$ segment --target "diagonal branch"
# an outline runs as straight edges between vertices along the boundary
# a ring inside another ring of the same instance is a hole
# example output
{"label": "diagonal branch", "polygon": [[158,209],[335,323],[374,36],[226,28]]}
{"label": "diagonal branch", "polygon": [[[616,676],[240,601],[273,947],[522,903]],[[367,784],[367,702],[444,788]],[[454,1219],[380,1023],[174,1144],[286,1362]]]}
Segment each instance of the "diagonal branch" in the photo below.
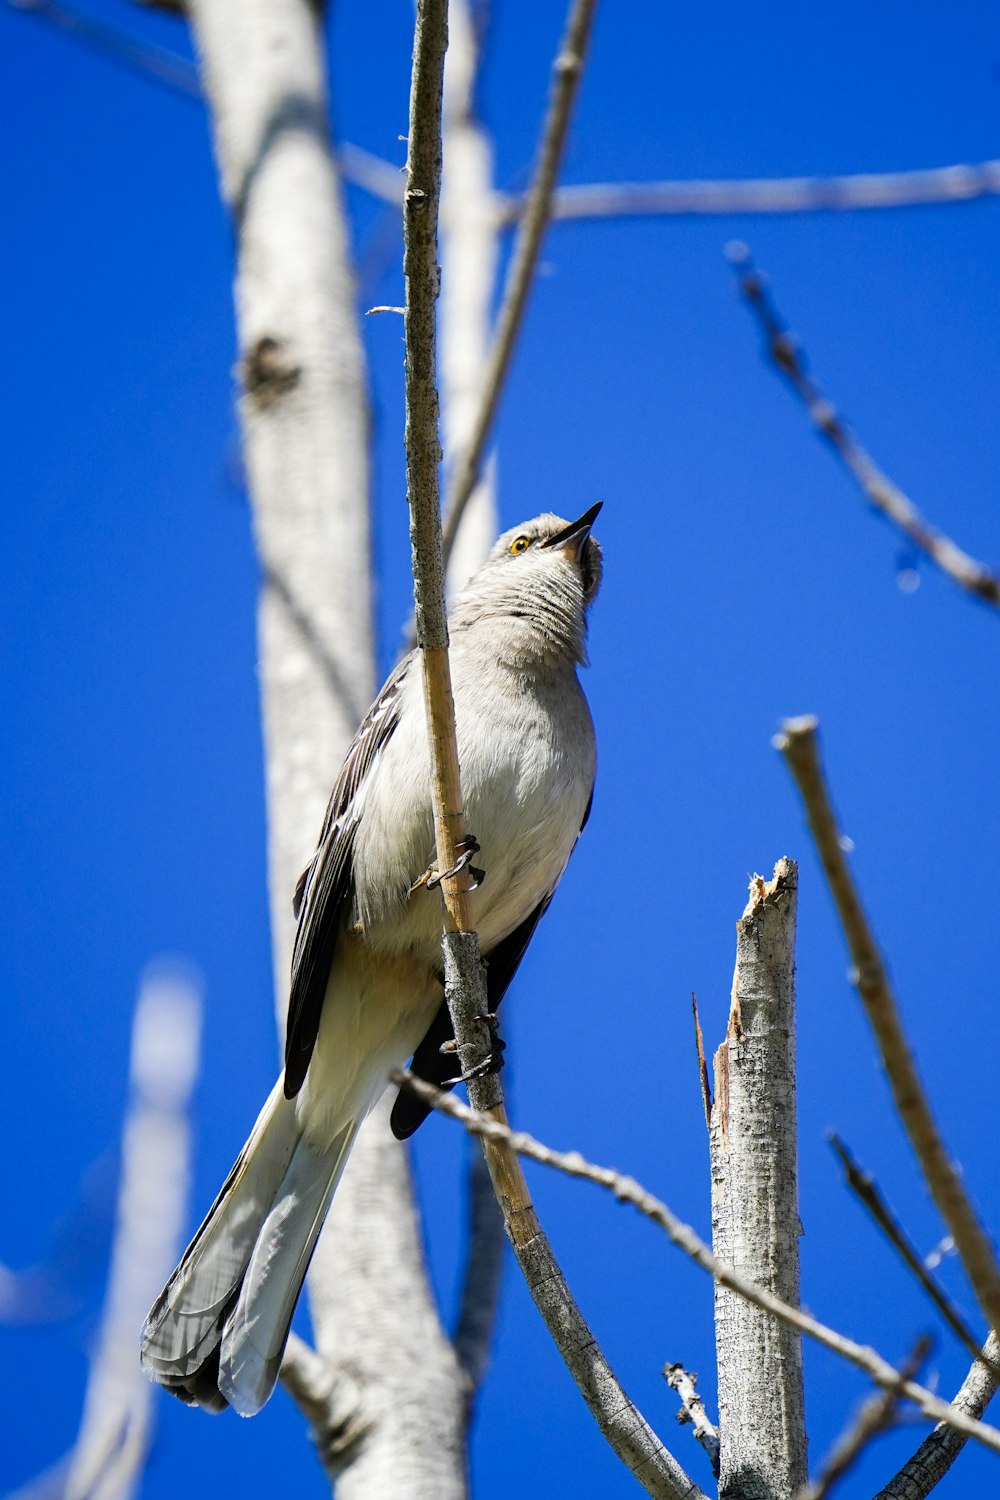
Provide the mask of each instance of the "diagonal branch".
{"label": "diagonal branch", "polygon": [[718,1259],[690,1226],[679,1219],[668,1206],[634,1179],[620,1172],[588,1162],[578,1151],[555,1151],[525,1132],[516,1130],[492,1116],[469,1107],[406,1070],[395,1070],[390,1081],[412,1090],[424,1103],[461,1123],[468,1132],[577,1179],[588,1181],[611,1192],[619,1201],[630,1204],[662,1229],[673,1244],[719,1283],[779,1320],[795,1328],[866,1373],[880,1388],[898,1390],[927,1416],[947,1424],[996,1453],[1000,1453],[1000,1430],[972,1418],[962,1404],[950,1405],[908,1378],[870,1347],[860,1345],[764,1289]]}
{"label": "diagonal branch", "polygon": [[756,269],[746,246],[737,240],[726,250],[737,274],[739,288],[760,327],[770,359],[801,400],[816,427],[875,508],[959,586],[982,601],[1000,609],[1000,577],[927,522],[909,497],[882,471],[850,431],[847,424],[810,375],[803,351],[776,308],[763,277]]}
{"label": "diagonal branch", "polygon": [[545,231],[549,221],[553,194],[565,147],[571,115],[582,71],[597,0],[574,0],[553,67],[553,84],[540,141],[534,179],[525,200],[485,372],[479,410],[465,448],[456,460],[446,495],[443,547],[446,559],[450,554],[465,507],[474,491],[528,297]]}
{"label": "diagonal branch", "polygon": [[[795,1500],[825,1500],[835,1486],[853,1466],[871,1441],[894,1425],[902,1395],[901,1388],[888,1388],[863,1403],[855,1418],[837,1440],[820,1475],[814,1483],[805,1485],[796,1493]],[[931,1340],[925,1335],[917,1340],[901,1370],[901,1374],[906,1380],[918,1372],[930,1352]]]}
{"label": "diagonal branch", "polygon": [[959,1172],[949,1156],[925,1094],[879,949],[848,867],[819,758],[816,719],[805,717],[786,721],[775,745],[782,751],[802,797],[808,822],[837,910],[852,959],[852,977],[874,1033],[896,1107],[933,1199],[955,1241],[956,1249],[982,1311],[993,1331],[1000,1330],[1000,1270],[992,1244],[967,1195]]}
{"label": "diagonal branch", "polygon": [[[874,1500],[924,1500],[946,1474],[965,1446],[967,1435],[952,1425],[940,1423],[924,1440],[914,1454],[878,1494]],[[953,1407],[976,1420],[981,1419],[997,1389],[997,1382],[984,1362],[976,1359],[954,1400]],[[992,1365],[1000,1360],[1000,1340],[991,1333],[982,1352]]]}
{"label": "diagonal branch", "polygon": [[[408,138],[408,170],[404,209],[404,273],[406,284],[406,456],[417,635],[421,655],[432,769],[432,801],[438,870],[452,870],[464,830],[444,595],[444,567],[439,505],[435,305],[438,287],[437,224],[441,177],[441,118],[444,57],[447,43],[447,0],[418,0]],[[537,1220],[520,1165],[504,1144],[490,1141],[486,1153],[494,1188],[529,1289],[605,1437],[650,1494],[673,1500],[701,1496],[622,1391],[571,1296]],[[488,1030],[483,967],[472,919],[467,868],[443,879],[445,987],[463,1075],[469,1077],[484,1060]],[[506,1129],[502,1089],[496,1075],[470,1077],[469,1097]]]}
{"label": "diagonal branch", "polygon": [[[844,1169],[846,1182],[931,1300],[949,1327],[973,1358],[988,1363],[972,1332],[937,1282],[899,1224],[871,1174],[862,1170],[845,1145],[836,1134],[831,1134],[831,1144]],[[1000,1378],[1000,1366],[992,1366],[991,1372],[995,1378]]]}
{"label": "diagonal branch", "polygon": [[8,6],[49,24],[83,46],[128,68],[142,73],[155,82],[188,99],[199,100],[202,96],[196,68],[186,59],[170,50],[135,37],[125,29],[91,15],[59,0],[7,0]]}

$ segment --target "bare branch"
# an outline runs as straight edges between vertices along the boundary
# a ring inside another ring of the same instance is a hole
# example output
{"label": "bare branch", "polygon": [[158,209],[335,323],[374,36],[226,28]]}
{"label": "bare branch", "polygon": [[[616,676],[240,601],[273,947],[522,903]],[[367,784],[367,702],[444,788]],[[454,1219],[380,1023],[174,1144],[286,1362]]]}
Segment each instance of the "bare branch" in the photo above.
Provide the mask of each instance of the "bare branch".
{"label": "bare branch", "polygon": [[[408,174],[404,206],[404,272],[406,285],[406,449],[417,637],[421,652],[432,773],[432,800],[438,870],[452,871],[464,829],[445,609],[443,552],[439,512],[437,402],[435,379],[435,303],[438,281],[436,228],[441,176],[441,123],[443,67],[447,36],[447,0],[418,0],[410,110]],[[486,1152],[495,1191],[529,1289],[603,1434],[649,1493],[669,1500],[699,1494],[625,1395],[576,1306],[538,1222],[519,1163],[502,1142],[488,1141]],[[445,988],[461,1065],[473,1103],[506,1129],[503,1094],[496,1073],[474,1075],[485,1059],[489,1036],[483,967],[471,912],[468,868],[443,879]]]}
{"label": "bare branch", "polygon": [[712,1095],[704,1044],[704,1039],[699,1016],[696,994],[692,991],[692,1009],[699,1080],[706,1125],[710,1132],[711,1126]]}
{"label": "bare branch", "polygon": [[808,822],[839,916],[852,960],[852,978],[872,1028],[898,1113],[932,1196],[955,1242],[956,1249],[987,1322],[994,1331],[1000,1330],[1000,1272],[993,1246],[970,1201],[957,1168],[950,1159],[917,1072],[914,1056],[904,1033],[899,1011],[878,946],[865,914],[844,853],[841,838],[820,764],[816,718],[806,717],[785,721],[776,745],[784,755],[804,803]]}
{"label": "bare branch", "polygon": [[358,1447],[374,1429],[375,1421],[370,1400],[366,1400],[359,1382],[343,1366],[337,1367],[312,1349],[293,1332],[288,1339],[280,1370],[280,1382],[308,1420],[321,1464],[328,1473],[337,1474],[350,1462]]}
{"label": "bare branch", "polygon": [[[814,1483],[804,1486],[796,1495],[795,1500],[825,1500],[836,1484],[854,1465],[867,1445],[875,1438],[893,1427],[902,1394],[900,1388],[888,1389],[866,1401],[861,1407],[854,1420],[837,1441],[820,1475]],[[919,1339],[901,1369],[902,1376],[907,1379],[916,1374],[928,1356],[932,1341],[926,1336]]]}
{"label": "bare branch", "polygon": [[405,188],[403,172],[400,168],[370,152],[351,143],[341,142],[337,149],[339,167],[345,179],[377,198],[398,208],[402,207]]}
{"label": "bare branch", "polygon": [[[924,1440],[913,1456],[877,1495],[874,1500],[924,1500],[948,1471],[965,1446],[967,1434],[946,1423],[940,1423]],[[954,1408],[977,1420],[981,1419],[997,1389],[997,1383],[986,1363],[976,1359],[954,1400]],[[986,1361],[993,1366],[1000,1360],[1000,1339],[991,1332],[983,1351]]]}
{"label": "bare branch", "polygon": [[708,1456],[714,1477],[718,1479],[720,1471],[720,1448],[718,1431],[707,1416],[703,1399],[696,1390],[697,1373],[687,1371],[681,1363],[667,1364],[662,1372],[669,1386],[676,1391],[681,1402],[681,1409],[676,1416],[680,1424],[690,1423],[693,1428],[693,1434]]}
{"label": "bare branch", "polygon": [[946,1423],[996,1453],[1000,1453],[1000,1430],[971,1418],[961,1405],[951,1406],[903,1375],[870,1347],[860,1345],[760,1287],[720,1261],[694,1231],[674,1215],[667,1205],[631,1178],[615,1170],[590,1163],[578,1151],[557,1152],[523,1131],[515,1131],[491,1116],[475,1110],[405,1070],[395,1070],[390,1081],[409,1088],[426,1104],[459,1121],[469,1133],[504,1144],[512,1151],[578,1179],[589,1181],[611,1192],[619,1201],[628,1203],[664,1230],[671,1242],[715,1280],[864,1371],[882,1389],[898,1389],[928,1417]]}
{"label": "bare branch", "polygon": [[739,287],[764,336],[766,350],[774,366],[800,398],[816,428],[863,491],[872,506],[953,581],[977,599],[1000,608],[1000,577],[928,523],[907,495],[882,471],[853,435],[844,420],[810,375],[802,348],[779,314],[762,275],[756,270],[746,246],[735,241],[726,249],[738,277]]}
{"label": "bare branch", "polygon": [[[829,1139],[843,1167],[848,1185],[932,1301],[947,1324],[974,1359],[986,1360],[973,1334],[943,1290],[930,1274],[924,1261],[914,1248],[889,1207],[874,1178],[860,1168],[843,1142],[835,1133]],[[1000,1378],[1000,1366],[993,1366],[991,1372],[995,1378]]]}
{"label": "bare branch", "polygon": [[[1000,159],[976,163],[889,173],[858,174],[830,177],[601,183],[565,186],[556,192],[550,216],[555,221],[627,217],[805,213],[877,209],[966,202],[1000,193]],[[500,205],[503,222],[514,223],[524,211],[525,198],[508,196]]]}
{"label": "bare branch", "polygon": [[[290,898],[298,874],[313,851],[333,778],[374,689],[375,646],[370,593],[368,422],[365,375],[341,193],[330,138],[322,41],[311,0],[190,0],[225,196],[233,207],[238,253],[236,299],[245,393],[241,411],[256,538],[265,576],[260,612],[260,668],[268,784],[268,847],[277,1019],[283,1035],[294,924]],[[385,1495],[404,1500],[432,1493],[441,1500],[465,1500],[467,1389],[427,1280],[405,1149],[391,1138],[383,1108],[363,1124],[313,1259],[308,1284],[315,1340],[329,1406],[317,1405],[317,1381],[305,1382],[302,1349],[285,1370],[286,1386],[303,1407],[340,1500]]]}
{"label": "bare branch", "polygon": [[[746,908],[737,924],[737,950],[727,1037],[715,1055],[715,1090],[710,1125],[713,1251],[721,1262],[739,1267],[746,1277],[791,1306],[799,1305],[799,1276],[795,1056],[795,943],[798,872],[793,860],[780,859],[769,882],[754,875]],[[715,1321],[721,1442],[720,1492],[777,1500],[790,1496],[808,1479],[800,1338],[794,1329],[773,1319],[722,1284],[715,1285]]]}
{"label": "bare branch", "polygon": [[564,151],[572,109],[583,68],[596,0],[574,0],[553,67],[553,85],[541,136],[534,178],[526,198],[508,271],[496,327],[483,380],[481,403],[468,444],[456,461],[450,480],[445,505],[444,556],[449,557],[465,506],[473,493],[532,283],[541,245],[549,220],[553,193]]}
{"label": "bare branch", "polygon": [[190,1132],[186,1109],[198,1070],[201,1023],[201,994],[193,976],[172,966],[156,965],[145,975],[135,1013],[130,1076],[131,1095],[123,1138],[122,1178],[108,1289],[96,1356],[89,1377],[80,1429],[63,1490],[65,1500],[126,1500],[137,1490],[150,1439],[154,1390],[138,1366],[136,1338],[151,1299],[174,1265],[186,1216],[189,1181]]}
{"label": "bare branch", "polygon": [[60,0],[6,0],[8,6],[51,25],[75,41],[103,56],[132,70],[140,72],[153,81],[188,99],[200,100],[201,92],[196,69],[184,58],[169,50],[136,38],[124,29],[91,16]]}
{"label": "bare branch", "polygon": [[[493,187],[494,154],[491,140],[476,116],[475,105],[480,57],[478,39],[468,0],[449,0],[449,43],[444,76],[440,336],[440,366],[446,472],[467,448],[478,420],[489,348],[499,246]],[[447,592],[453,597],[485,558],[498,531],[495,491],[495,464],[486,463],[463,514],[463,520],[447,559]]]}

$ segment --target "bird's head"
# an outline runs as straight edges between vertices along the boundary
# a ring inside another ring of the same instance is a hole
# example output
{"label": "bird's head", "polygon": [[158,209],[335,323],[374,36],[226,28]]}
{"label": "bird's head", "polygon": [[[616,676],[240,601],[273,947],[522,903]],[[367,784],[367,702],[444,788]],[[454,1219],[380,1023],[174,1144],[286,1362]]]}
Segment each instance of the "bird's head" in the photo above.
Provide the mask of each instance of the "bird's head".
{"label": "bird's head", "polygon": [[502,632],[513,660],[566,659],[585,664],[586,613],[598,592],[602,574],[602,550],[590,532],[603,503],[599,502],[571,523],[548,512],[504,532],[456,600],[451,621],[459,629],[490,620],[509,621]]}

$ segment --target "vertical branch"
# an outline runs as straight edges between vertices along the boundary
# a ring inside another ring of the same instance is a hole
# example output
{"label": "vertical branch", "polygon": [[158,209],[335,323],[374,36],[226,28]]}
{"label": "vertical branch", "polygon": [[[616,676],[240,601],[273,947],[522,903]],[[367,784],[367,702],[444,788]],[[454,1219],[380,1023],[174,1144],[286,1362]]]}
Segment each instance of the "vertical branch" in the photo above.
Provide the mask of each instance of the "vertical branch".
{"label": "vertical branch", "polygon": [[[737,954],[727,1038],[715,1055],[715,1100],[710,1115],[714,1255],[786,1302],[797,1307],[799,1290],[795,1067],[794,958],[798,866],[784,858],[776,864],[771,882],[755,876],[749,902],[737,926]],[[800,1337],[718,1283],[715,1293],[721,1449],[720,1495],[749,1500],[787,1500],[807,1479]]]}
{"label": "vertical branch", "polygon": [[[277,1019],[283,1034],[294,927],[290,900],[298,874],[313,851],[331,785],[374,688],[375,655],[370,583],[368,424],[365,373],[356,321],[347,229],[328,128],[325,70],[314,0],[191,0],[190,8],[225,196],[232,208],[237,240],[236,306],[244,392],[241,413],[256,538],[264,582],[259,617],[260,671],[267,773],[269,866]],[[362,1129],[314,1258],[308,1282],[317,1345],[330,1377],[325,1411],[311,1398],[318,1386],[292,1348],[286,1383],[312,1425],[322,1460],[341,1500],[433,1495],[458,1500],[465,1494],[465,1382],[442,1330],[424,1268],[405,1151],[386,1136],[384,1119],[375,1114]]]}
{"label": "vertical branch", "polygon": [[[480,47],[467,0],[451,0],[449,7],[449,41],[444,74],[443,111],[443,157],[441,235],[440,368],[445,458],[449,467],[469,445],[482,398],[498,252],[498,235],[493,178],[492,142],[474,113]],[[448,591],[454,595],[483,560],[497,532],[494,466],[489,463],[476,483],[448,560]]]}
{"label": "vertical branch", "polygon": [[572,0],[567,23],[553,67],[553,84],[539,144],[535,175],[525,203],[504,287],[504,293],[483,381],[481,402],[467,446],[456,462],[449,482],[445,514],[444,537],[445,556],[451,552],[463,511],[473,493],[531,287],[540,249],[549,220],[555,187],[564,152],[573,106],[582,72],[597,0]]}
{"label": "vertical branch", "polygon": [[[409,120],[407,178],[403,209],[406,360],[406,457],[417,637],[420,649],[432,771],[432,800],[438,870],[451,872],[464,829],[444,595],[444,574],[439,495],[438,405],[435,378],[435,306],[438,289],[437,218],[440,195],[442,87],[447,35],[447,0],[418,0]],[[605,1437],[648,1492],[667,1500],[697,1495],[697,1490],[624,1393],[578,1309],[538,1223],[519,1161],[506,1144],[487,1139],[484,1144],[495,1192],[531,1293]],[[472,921],[468,868],[443,878],[445,989],[472,1106],[506,1125],[502,1088],[496,1075],[468,1077],[483,1062],[488,1032],[483,967]]]}
{"label": "vertical branch", "polygon": [[189,1180],[190,1136],[187,1107],[198,1069],[201,1021],[201,995],[190,978],[176,970],[158,966],[147,973],[140,993],[133,1026],[129,1105],[123,1138],[122,1171],[114,1244],[102,1326],[87,1389],[80,1431],[61,1494],[68,1500],[127,1500],[137,1490],[150,1439],[152,1404],[156,1391],[139,1369],[135,1339],[150,1303],[175,1262],[186,1217]]}
{"label": "vertical branch", "polygon": [[[346,226],[327,124],[326,84],[314,9],[308,0],[191,0],[190,13],[212,118],[224,194],[232,209],[237,245],[236,306],[243,393],[240,409],[255,533],[265,579],[260,608],[260,666],[267,770],[270,881],[278,1016],[283,1027],[292,941],[291,892],[315,845],[332,780],[375,688],[370,586],[368,424],[363,355],[356,325]],[[349,574],[350,590],[336,585]]]}

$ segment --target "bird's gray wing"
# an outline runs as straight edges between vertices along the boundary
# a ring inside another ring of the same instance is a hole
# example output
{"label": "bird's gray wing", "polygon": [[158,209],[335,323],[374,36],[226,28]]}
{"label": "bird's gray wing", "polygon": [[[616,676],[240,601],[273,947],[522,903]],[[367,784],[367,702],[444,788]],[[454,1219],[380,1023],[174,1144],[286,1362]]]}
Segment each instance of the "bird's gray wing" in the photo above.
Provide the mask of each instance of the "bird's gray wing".
{"label": "bird's gray wing", "polygon": [[378,755],[393,734],[399,719],[401,687],[412,658],[412,653],[401,661],[387,680],[352,742],[329,802],[317,851],[297,883],[293,903],[298,922],[292,958],[289,1003],[286,1026],[284,1096],[294,1098],[304,1081],[318,1032],[325,992],[338,941],[353,901],[353,845],[357,825],[356,798]]}
{"label": "bird's gray wing", "polygon": [[[488,1010],[495,1014],[512,981],[537,926],[552,900],[555,892],[555,886],[522,922],[486,955],[486,983]],[[454,1086],[458,1058],[454,1052],[442,1053],[441,1045],[453,1040],[454,1034],[447,1002],[443,1000],[430,1028],[414,1054],[410,1070],[424,1080],[446,1090]],[[407,1139],[418,1129],[430,1112],[430,1107],[405,1088],[400,1088],[392,1109],[390,1123],[394,1136],[400,1140]],[[590,815],[594,794],[592,789],[581,824],[582,834]]]}

